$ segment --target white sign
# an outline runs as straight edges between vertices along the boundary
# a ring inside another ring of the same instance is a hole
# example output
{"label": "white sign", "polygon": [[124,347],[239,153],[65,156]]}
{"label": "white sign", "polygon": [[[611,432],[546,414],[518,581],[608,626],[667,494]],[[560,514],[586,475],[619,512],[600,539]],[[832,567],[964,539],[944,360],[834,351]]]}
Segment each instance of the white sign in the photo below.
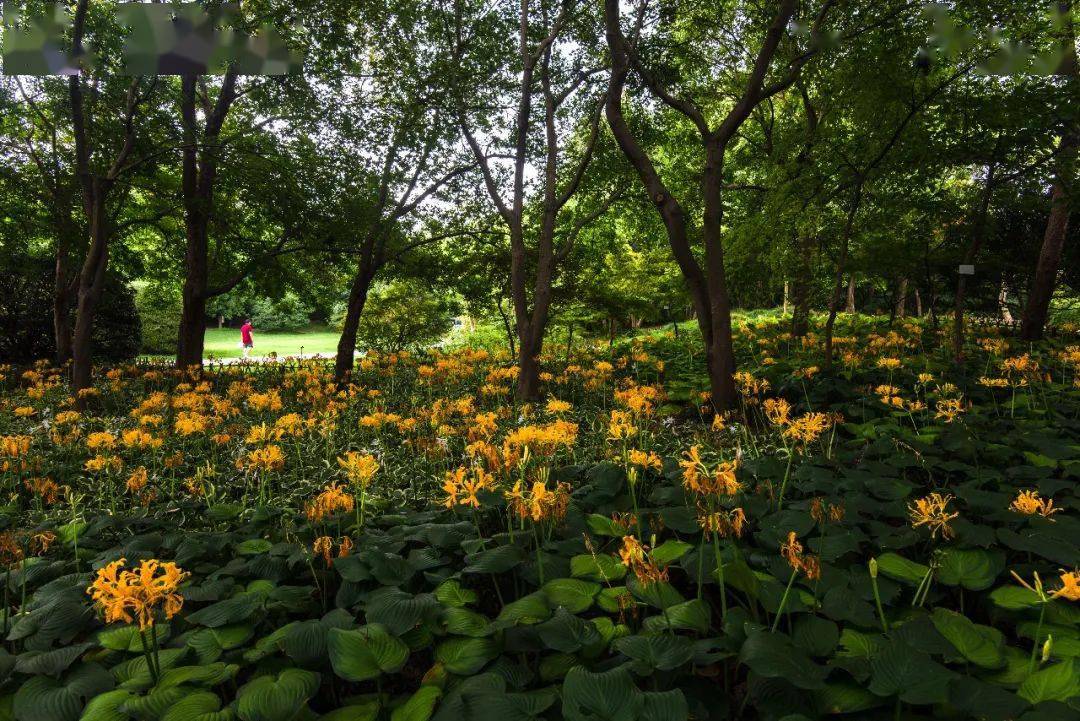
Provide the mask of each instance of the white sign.
{"label": "white sign", "polygon": [[974,275],[975,271],[975,266],[971,264],[960,264],[958,270],[959,274],[964,275]]}

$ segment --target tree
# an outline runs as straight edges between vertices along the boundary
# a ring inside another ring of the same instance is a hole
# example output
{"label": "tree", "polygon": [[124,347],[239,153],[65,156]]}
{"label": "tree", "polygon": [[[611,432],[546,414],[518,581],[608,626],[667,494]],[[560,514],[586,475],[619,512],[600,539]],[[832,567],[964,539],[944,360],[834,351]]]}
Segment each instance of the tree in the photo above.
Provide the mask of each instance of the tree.
{"label": "tree", "polygon": [[[738,130],[759,104],[793,85],[804,65],[816,54],[822,26],[835,2],[828,0],[818,5],[807,40],[788,37],[787,29],[796,12],[796,0],[784,0],[763,24],[760,13],[736,3],[745,31],[739,39],[744,45],[754,41],[757,48],[749,73],[730,59],[725,80],[737,97],[716,123],[710,121],[706,101],[692,99],[684,89],[673,91],[662,80],[663,74],[648,66],[641,46],[648,3],[639,3],[630,39],[622,33],[620,0],[604,0],[604,13],[607,42],[611,52],[612,66],[606,103],[607,120],[621,149],[637,171],[646,190],[664,221],[671,247],[689,288],[706,348],[706,357],[713,407],[719,412],[736,406],[738,397],[734,381],[735,365],[731,329],[731,307],[724,267],[723,231],[725,155]],[[704,266],[694,255],[686,210],[656,170],[656,166],[627,123],[623,109],[624,90],[631,69],[656,99],[694,125],[700,141],[702,154],[700,197],[702,208],[701,237],[704,248]],[[770,72],[784,39],[795,53],[786,68],[770,82]],[[697,33],[693,28],[697,14],[716,10],[689,3],[685,7],[684,28],[689,36]],[[699,75],[697,90],[705,90],[706,98],[712,94]],[[702,63],[693,72],[709,72]],[[689,39],[680,35],[677,42],[684,43]],[[731,13],[737,9],[729,6],[724,9]]]}
{"label": "tree", "polygon": [[[535,7],[525,0],[517,8],[516,32],[510,33],[508,23],[499,23],[494,47],[487,47],[477,39],[476,27],[488,21],[483,11],[477,16],[466,16],[464,1],[456,3],[451,37],[455,66],[479,67],[497,82],[488,82],[495,97],[458,98],[457,112],[460,129],[480,168],[484,187],[507,229],[510,242],[510,294],[514,313],[519,371],[516,396],[523,400],[536,399],[541,389],[539,360],[551,306],[553,284],[558,266],[568,257],[582,228],[607,211],[616,193],[589,211],[576,213],[572,202],[587,175],[599,134],[600,101],[589,96],[598,70],[587,66],[593,61],[581,41],[591,25],[586,3],[576,0],[559,3],[541,0]],[[492,118],[491,107],[501,107],[505,102],[515,108],[512,122],[500,128],[499,117]],[[537,166],[539,197],[527,199],[526,168]],[[509,194],[503,186],[500,168],[494,163],[499,156],[511,160]],[[478,127],[494,142],[507,145],[507,152],[493,152],[478,141]],[[455,77],[456,86],[480,82],[480,72],[470,78]],[[540,98],[540,120],[534,119],[534,97]],[[525,236],[536,237],[531,250]],[[577,137],[566,131],[583,128]]]}

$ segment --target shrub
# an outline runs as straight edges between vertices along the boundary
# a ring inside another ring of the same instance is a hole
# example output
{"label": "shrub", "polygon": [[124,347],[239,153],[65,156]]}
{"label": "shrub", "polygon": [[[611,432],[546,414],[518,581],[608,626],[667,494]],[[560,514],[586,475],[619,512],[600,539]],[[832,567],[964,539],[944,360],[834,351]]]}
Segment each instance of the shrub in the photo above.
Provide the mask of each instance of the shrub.
{"label": "shrub", "polygon": [[136,303],[142,328],[142,350],[147,353],[164,354],[173,354],[176,350],[178,328],[182,312],[182,297],[180,288],[174,284],[151,282],[139,288],[136,295]]}

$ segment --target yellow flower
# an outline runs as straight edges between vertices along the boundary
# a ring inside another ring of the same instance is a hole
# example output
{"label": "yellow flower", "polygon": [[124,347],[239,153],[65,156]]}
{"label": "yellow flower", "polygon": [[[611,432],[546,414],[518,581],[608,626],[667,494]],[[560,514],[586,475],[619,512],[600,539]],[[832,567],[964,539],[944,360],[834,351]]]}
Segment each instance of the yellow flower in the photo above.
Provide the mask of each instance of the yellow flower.
{"label": "yellow flower", "polygon": [[1037,490],[1029,489],[1020,491],[1008,508],[1012,511],[1026,515],[1032,515],[1037,514],[1048,518],[1062,509],[1054,509],[1052,499],[1043,499]]}
{"label": "yellow flower", "polygon": [[1062,571],[1059,576],[1063,587],[1051,593],[1052,598],[1061,598],[1071,601],[1080,601],[1080,572],[1075,570],[1070,572]]}
{"label": "yellow flower", "polygon": [[163,562],[156,560],[143,560],[135,571],[121,570],[127,561],[122,558],[99,569],[95,579],[87,591],[96,605],[104,611],[106,623],[121,621],[131,623],[137,620],[141,631],[154,626],[156,606],[161,606],[167,620],[179,613],[184,599],[177,591],[180,584],[190,575],[171,562]]}
{"label": "yellow flower", "polygon": [[103,449],[110,449],[116,444],[116,437],[111,433],[102,431],[89,434],[86,440],[86,444],[87,448],[92,450]]}
{"label": "yellow flower", "polygon": [[802,572],[809,580],[814,580],[820,577],[820,563],[818,557],[808,554],[804,554],[804,548],[798,540],[796,531],[789,531],[786,541],[781,544],[780,552],[793,570],[797,572]]}
{"label": "yellow flower", "polygon": [[935,419],[942,419],[947,423],[951,423],[963,413],[963,402],[961,398],[944,398],[937,401],[935,407],[936,408]]}
{"label": "yellow flower", "polygon": [[84,465],[85,470],[92,472],[119,470],[123,464],[122,460],[119,457],[100,454],[88,460]]}
{"label": "yellow flower", "polygon": [[306,515],[311,522],[320,522],[328,516],[338,511],[349,512],[353,510],[355,506],[353,497],[336,484],[332,483],[328,486],[307,506]]}
{"label": "yellow flower", "polygon": [[129,448],[159,448],[162,444],[162,440],[145,431],[138,429],[132,429],[122,432],[122,438],[123,444]]}
{"label": "yellow flower", "polygon": [[784,436],[797,442],[808,444],[817,440],[823,432],[832,425],[832,418],[826,413],[812,412],[803,415],[791,421],[783,432]]}
{"label": "yellow flower", "polygon": [[647,585],[668,580],[668,572],[666,568],[661,569],[657,563],[648,556],[648,546],[641,543],[632,535],[623,536],[623,544],[619,552],[620,561],[626,567],[633,572],[640,583]]}
{"label": "yellow flower", "polygon": [[791,408],[790,403],[782,398],[769,398],[764,401],[763,408],[766,416],[771,423],[782,426],[788,424],[790,420],[789,416]]}
{"label": "yellow flower", "polygon": [[146,467],[139,466],[127,477],[126,486],[127,490],[132,493],[136,493],[140,491],[147,485],[148,479],[148,473]]}
{"label": "yellow flower", "polygon": [[35,414],[35,408],[28,406],[22,406],[14,408],[14,416],[24,418],[32,416]]}
{"label": "yellow flower", "polygon": [[568,412],[572,409],[572,405],[568,402],[558,399],[554,398],[549,399],[546,405],[545,409],[548,413],[555,414]]}
{"label": "yellow flower", "polygon": [[350,483],[366,489],[380,466],[374,455],[350,451],[343,457],[336,458],[339,466],[344,472]]}
{"label": "yellow flower", "polygon": [[273,445],[267,445],[262,448],[253,450],[246,456],[246,467],[250,470],[261,470],[265,471],[278,470],[284,467],[285,461],[285,457],[279,446]]}
{"label": "yellow flower", "polygon": [[895,370],[901,366],[901,362],[899,358],[889,357],[883,357],[878,359],[876,366],[879,368],[890,370]]}
{"label": "yellow flower", "polygon": [[658,471],[662,469],[662,462],[659,456],[653,452],[646,452],[641,450],[633,449],[629,451],[628,457],[631,464],[647,469],[652,468]]}
{"label": "yellow flower", "polygon": [[909,506],[909,514],[911,518],[913,528],[924,525],[930,529],[932,539],[940,531],[944,539],[952,538],[953,532],[949,522],[958,517],[957,511],[950,513],[948,507],[953,497],[935,492],[918,500]]}

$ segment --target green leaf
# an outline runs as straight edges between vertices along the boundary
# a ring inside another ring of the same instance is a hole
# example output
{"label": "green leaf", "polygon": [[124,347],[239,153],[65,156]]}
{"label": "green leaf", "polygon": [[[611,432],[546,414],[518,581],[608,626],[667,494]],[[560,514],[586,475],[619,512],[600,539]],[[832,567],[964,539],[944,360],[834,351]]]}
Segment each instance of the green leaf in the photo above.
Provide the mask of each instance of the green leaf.
{"label": "green leaf", "polygon": [[910,560],[895,553],[889,552],[877,557],[878,568],[881,573],[896,580],[912,585],[918,586],[929,571],[929,567]]}
{"label": "green leaf", "polygon": [[535,624],[543,621],[551,616],[552,610],[548,602],[547,597],[543,592],[538,591],[507,604],[498,615],[497,620],[526,625]]}
{"label": "green leaf", "polygon": [[817,707],[829,714],[842,714],[862,712],[881,704],[882,700],[865,688],[854,683],[845,682],[831,683],[822,688],[812,692]]}
{"label": "green leaf", "polygon": [[760,630],[749,633],[741,648],[739,659],[759,675],[768,678],[783,678],[799,688],[808,689],[818,689],[824,687],[824,680],[830,670],[814,663],[806,653],[794,646],[786,635]]}
{"label": "green leaf", "polygon": [[542,589],[551,607],[562,607],[571,613],[580,613],[591,607],[594,599],[601,589],[600,584],[571,578],[559,578],[547,582]]}
{"label": "green leaf", "polygon": [[256,555],[269,552],[273,545],[270,540],[259,538],[245,540],[239,543],[235,547],[235,552],[239,555]]}
{"label": "green leaf", "polygon": [[1041,600],[1036,592],[1019,586],[1004,586],[996,589],[990,593],[990,599],[997,606],[1010,610],[1021,610],[1034,607],[1040,604]]}
{"label": "green leaf", "polygon": [[95,645],[91,643],[83,643],[47,651],[27,651],[17,656],[14,668],[15,672],[31,675],[40,675],[45,674],[55,676],[70,667],[81,655]]}
{"label": "green leaf", "polygon": [[293,667],[282,671],[277,676],[269,675],[257,677],[239,689],[237,696],[237,713],[241,721],[290,721],[300,710],[319,687],[319,674]]}
{"label": "green leaf", "polygon": [[685,602],[674,605],[657,615],[651,616],[645,619],[645,626],[651,631],[670,630],[688,630],[703,634],[707,632],[711,623],[711,609],[705,601],[698,599],[692,599]]}
{"label": "green leaf", "polygon": [[466,565],[462,570],[466,573],[489,574],[506,572],[521,564],[526,558],[525,551],[517,546],[508,545],[497,547],[466,556]]}
{"label": "green leaf", "polygon": [[931,619],[935,627],[957,650],[965,659],[974,664],[987,669],[1001,668],[1005,662],[1002,650],[1005,640],[1001,633],[992,628],[975,624],[965,616],[938,606],[934,611]]}
{"label": "green leaf", "polygon": [[640,717],[644,702],[628,671],[621,667],[599,673],[590,672],[579,666],[574,666],[567,674],[563,684],[562,697],[564,719],[568,721],[634,721]]}
{"label": "green leaf", "polygon": [[571,575],[576,578],[582,578],[594,581],[603,582],[617,581],[623,579],[628,569],[612,556],[605,554],[581,554],[571,558]]}
{"label": "green leaf", "polygon": [[438,586],[435,591],[435,596],[438,601],[447,606],[456,607],[462,607],[476,602],[478,598],[476,592],[462,587],[459,581],[455,579],[449,579]]}
{"label": "green leaf", "polygon": [[678,689],[662,692],[645,692],[641,694],[643,703],[640,719],[644,721],[684,721],[689,718],[689,711],[687,703],[682,691]]}
{"label": "green leaf", "polygon": [[97,664],[87,663],[77,667],[58,680],[45,676],[34,676],[23,683],[15,693],[13,705],[14,716],[19,721],[76,721],[88,700],[113,688],[113,680],[110,674]]}
{"label": "green leaf", "polygon": [[445,609],[443,620],[448,633],[461,636],[478,637],[488,636],[495,632],[496,628],[486,616],[466,608],[452,608]]}
{"label": "green leaf", "polygon": [[[179,700],[165,711],[160,718],[161,721],[192,721],[204,719],[221,708],[221,699],[215,694],[207,691],[186,694]],[[227,717],[231,719],[231,714]]]}
{"label": "green leaf", "polygon": [[1023,683],[1018,690],[1018,695],[1033,704],[1037,704],[1046,701],[1057,701],[1064,702],[1080,695],[1080,671],[1074,659],[1068,659],[1031,674]]}
{"label": "green leaf", "polygon": [[370,700],[364,702],[356,703],[337,709],[319,717],[319,721],[375,721],[379,716],[381,706],[378,700]]}
{"label": "green leaf", "polygon": [[671,670],[688,663],[694,654],[694,647],[691,641],[683,636],[664,635],[658,636],[646,636],[636,635],[620,638],[613,643],[613,648],[634,661],[634,671],[641,675],[649,675],[656,670]]}
{"label": "green leaf", "polygon": [[[131,692],[122,689],[118,689],[95,696],[88,702],[78,721],[128,721],[130,716],[120,710],[120,706],[132,696]],[[2,712],[0,718],[3,718]]]}
{"label": "green leaf", "polygon": [[481,668],[498,655],[499,650],[494,641],[488,638],[449,638],[438,645],[435,652],[435,659],[444,665],[447,671],[464,676],[469,676],[477,673]]}
{"label": "green leaf", "polygon": [[198,686],[213,687],[226,682],[237,674],[239,667],[235,664],[227,664],[219,662],[201,666],[183,666],[170,669],[163,672],[156,688],[161,689],[187,684]]}
{"label": "green leaf", "polygon": [[654,561],[663,566],[669,565],[680,558],[693,548],[692,544],[676,540],[668,540],[651,551],[650,556]]}
{"label": "green leaf", "polygon": [[958,586],[977,591],[987,589],[1004,569],[1004,555],[998,552],[993,552],[980,549],[962,549],[948,548],[938,555],[939,566],[936,570],[936,579],[945,585]]}
{"label": "green leaf", "polygon": [[620,538],[626,534],[626,530],[621,524],[617,523],[610,517],[594,513],[587,516],[586,520],[590,531],[596,535]]}
{"label": "green leaf", "polygon": [[560,608],[552,618],[536,627],[537,634],[546,647],[564,653],[573,653],[584,647],[592,646],[603,640],[594,624],[570,613],[565,608]]}
{"label": "green leaf", "polygon": [[339,677],[352,681],[362,681],[376,678],[383,673],[394,673],[403,667],[409,655],[409,648],[404,642],[388,633],[381,625],[370,624],[355,630],[330,629],[327,638],[327,647],[332,667]]}
{"label": "green leaf", "polygon": [[889,697],[897,696],[906,703],[919,704],[940,703],[946,701],[948,683],[955,674],[943,666],[933,661],[927,653],[917,650],[898,640],[894,640],[871,658],[871,679],[868,689],[876,695]]}
{"label": "green leaf", "polygon": [[435,706],[442,694],[441,689],[433,686],[422,686],[402,705],[395,709],[391,715],[391,721],[428,721],[433,714]]}

